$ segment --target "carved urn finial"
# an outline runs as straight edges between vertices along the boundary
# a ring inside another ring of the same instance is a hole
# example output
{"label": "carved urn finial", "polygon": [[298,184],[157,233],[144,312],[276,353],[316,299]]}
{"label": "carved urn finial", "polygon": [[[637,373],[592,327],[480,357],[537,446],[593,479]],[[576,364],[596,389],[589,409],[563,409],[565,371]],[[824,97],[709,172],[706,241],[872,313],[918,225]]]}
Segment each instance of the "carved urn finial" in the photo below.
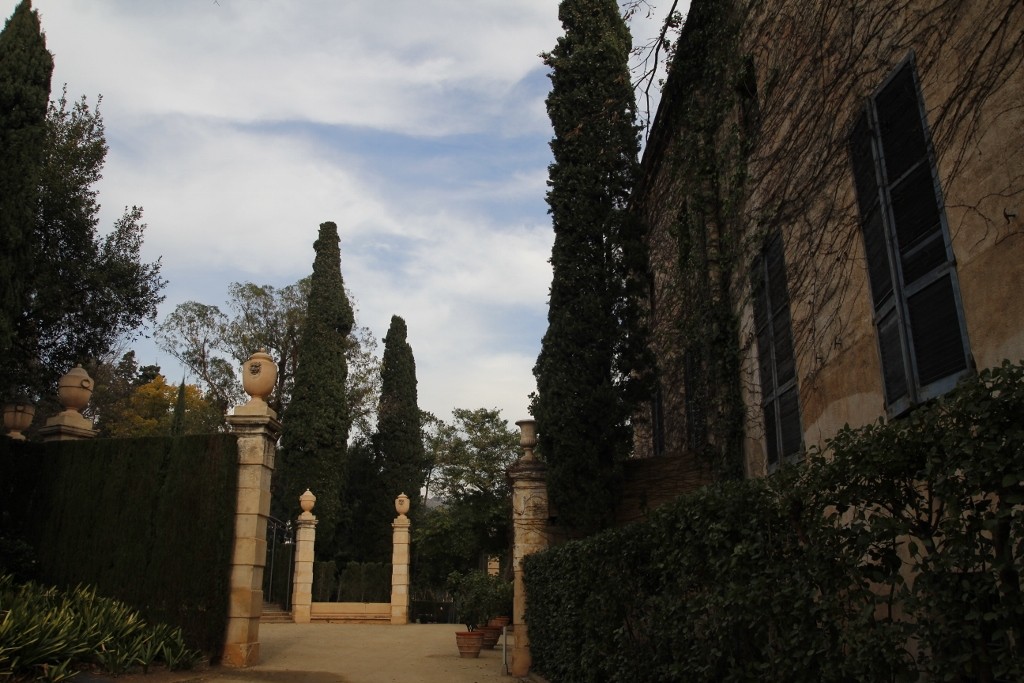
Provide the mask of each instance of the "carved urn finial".
{"label": "carved urn finial", "polygon": [[316,503],[316,496],[307,488],[305,492],[299,497],[300,505],[302,512],[299,519],[307,520],[313,518],[311,511]]}
{"label": "carved urn finial", "polygon": [[26,401],[17,401],[5,405],[3,409],[3,423],[8,432],[7,436],[12,439],[17,440],[27,440],[22,432],[27,429],[31,425],[36,407]]}
{"label": "carved urn finial", "polygon": [[403,491],[395,500],[395,508],[400,517],[405,517],[410,508],[410,501],[407,495]]}
{"label": "carved urn finial", "polygon": [[521,433],[520,445],[524,451],[523,460],[533,460],[535,457],[533,451],[537,444],[536,420],[529,418],[528,419],[518,420],[515,424],[520,427]]}
{"label": "carved urn finial", "polygon": [[67,412],[80,414],[82,410],[88,406],[94,386],[94,382],[82,365],[78,365],[60,378],[58,389],[58,400]]}
{"label": "carved urn finial", "polygon": [[242,375],[243,387],[246,393],[252,397],[242,408],[246,408],[245,412],[265,412],[269,410],[266,400],[274,390],[278,374],[278,368],[272,357],[263,348],[254,353],[243,364]]}

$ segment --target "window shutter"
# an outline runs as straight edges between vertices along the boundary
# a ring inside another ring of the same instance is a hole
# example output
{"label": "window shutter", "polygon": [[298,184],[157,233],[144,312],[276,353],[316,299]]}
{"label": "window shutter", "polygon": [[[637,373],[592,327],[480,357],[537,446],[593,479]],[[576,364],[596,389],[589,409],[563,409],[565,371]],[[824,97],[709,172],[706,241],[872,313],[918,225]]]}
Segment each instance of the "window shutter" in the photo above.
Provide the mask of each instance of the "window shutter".
{"label": "window shutter", "polygon": [[893,291],[890,264],[879,198],[879,193],[867,114],[861,114],[854,128],[851,139],[851,158],[860,214],[873,303],[876,311],[888,300]]}
{"label": "window shutter", "polygon": [[962,340],[963,336],[955,303],[951,277],[947,274],[908,298],[908,307],[913,344],[920,384],[925,386],[945,377],[961,372],[968,367]]}
{"label": "window shutter", "polygon": [[886,175],[890,183],[896,182],[915,164],[927,157],[927,145],[923,127],[917,89],[913,76],[912,64],[908,61],[880,92],[875,99],[878,115],[879,131],[885,163]]}

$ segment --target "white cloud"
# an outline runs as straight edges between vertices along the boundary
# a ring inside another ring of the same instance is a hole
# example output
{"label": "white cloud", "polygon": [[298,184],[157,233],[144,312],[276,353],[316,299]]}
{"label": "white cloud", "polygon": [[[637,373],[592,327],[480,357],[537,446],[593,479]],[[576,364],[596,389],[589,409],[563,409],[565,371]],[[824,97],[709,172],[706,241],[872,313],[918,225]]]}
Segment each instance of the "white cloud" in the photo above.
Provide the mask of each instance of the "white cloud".
{"label": "white cloud", "polygon": [[[532,369],[545,327],[552,235],[544,201],[551,134],[543,102],[548,86],[538,52],[552,49],[561,30],[555,0],[394,0],[384,3],[325,0],[177,0],[168,3],[131,0],[34,0],[55,59],[54,90],[66,81],[70,97],[101,94],[110,150],[100,193],[103,226],[109,226],[125,205],[142,204],[148,226],[143,257],[163,256],[163,272],[170,281],[162,314],[188,298],[222,306],[229,283],[240,279],[285,286],[310,273],[318,223],[331,219],[340,225],[343,276],[358,301],[361,323],[383,338],[393,313],[405,317],[418,368],[420,407],[445,417],[453,407],[500,407],[510,422],[523,417],[534,383]],[[140,359],[163,364],[173,376],[172,363],[149,342],[140,342]],[[17,0],[0,0],[0,11],[9,17]]]}

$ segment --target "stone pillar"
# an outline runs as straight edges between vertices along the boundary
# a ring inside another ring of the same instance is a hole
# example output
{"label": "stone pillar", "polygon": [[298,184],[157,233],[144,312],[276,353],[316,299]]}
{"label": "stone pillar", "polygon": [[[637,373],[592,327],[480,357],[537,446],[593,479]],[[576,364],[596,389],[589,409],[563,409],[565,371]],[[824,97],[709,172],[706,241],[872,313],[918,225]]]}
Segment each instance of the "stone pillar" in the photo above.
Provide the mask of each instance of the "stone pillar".
{"label": "stone pillar", "polygon": [[86,439],[95,437],[98,432],[93,427],[93,422],[79,413],[88,405],[94,386],[94,382],[85,369],[80,364],[60,378],[58,390],[58,399],[65,410],[46,420],[46,424],[38,431],[42,441],[57,441]]}
{"label": "stone pillar", "polygon": [[295,556],[292,595],[292,618],[294,623],[309,623],[311,619],[312,587],[315,540],[315,528],[318,520],[311,512],[316,500],[315,496],[308,488],[300,498],[300,506],[303,511],[298,518],[295,539]]}
{"label": "stone pillar", "polygon": [[525,454],[509,469],[508,474],[512,482],[513,530],[514,538],[513,549],[514,592],[512,633],[513,642],[509,674],[524,678],[529,672],[532,661],[529,648],[529,640],[525,615],[527,597],[523,580],[523,560],[527,555],[547,548],[549,540],[547,532],[548,516],[548,501],[546,483],[546,465],[534,456],[533,450],[536,445],[536,424],[534,420],[521,420],[516,423],[521,429],[521,445]]}
{"label": "stone pillar", "polygon": [[409,547],[411,522],[405,513],[409,511],[409,499],[403,491],[395,500],[395,507],[398,514],[393,523],[393,555],[392,562],[393,566],[391,598],[391,624],[396,625],[408,624],[409,610],[409,590],[410,578],[409,574],[410,558]]}
{"label": "stone pillar", "polygon": [[245,364],[243,374],[258,377],[265,383],[253,389],[249,381],[244,382],[245,389],[254,397],[246,405],[235,407],[234,414],[226,418],[231,430],[238,435],[239,469],[234,545],[232,559],[228,624],[222,661],[225,666],[244,667],[259,663],[259,625],[263,602],[262,584],[267,551],[267,524],[270,508],[270,485],[275,463],[276,445],[282,428],[276,414],[263,400],[272,390],[276,369],[272,361],[260,360],[262,372],[252,370],[254,362],[251,357]]}

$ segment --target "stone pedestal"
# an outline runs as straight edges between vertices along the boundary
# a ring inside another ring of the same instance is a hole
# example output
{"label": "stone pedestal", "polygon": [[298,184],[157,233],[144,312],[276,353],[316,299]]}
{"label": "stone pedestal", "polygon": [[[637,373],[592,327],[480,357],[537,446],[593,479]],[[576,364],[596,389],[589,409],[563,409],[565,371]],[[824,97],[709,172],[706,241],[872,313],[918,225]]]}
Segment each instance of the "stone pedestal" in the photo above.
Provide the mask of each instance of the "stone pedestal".
{"label": "stone pedestal", "polygon": [[409,550],[411,522],[405,514],[409,508],[409,499],[403,492],[396,500],[396,509],[399,513],[392,524],[393,530],[392,584],[391,597],[391,624],[396,625],[408,624],[409,607],[410,601],[409,590],[410,578],[409,574],[410,558]]}
{"label": "stone pedestal", "polygon": [[528,631],[525,616],[527,597],[523,580],[523,560],[527,555],[546,549],[549,544],[547,529],[549,515],[546,482],[546,465],[533,456],[533,449],[536,444],[532,419],[516,422],[523,430],[521,443],[525,454],[509,469],[508,474],[512,482],[513,530],[513,558],[514,590],[512,634],[513,642],[509,672],[512,676],[525,677],[529,672],[532,661],[530,654]]}
{"label": "stone pedestal", "polygon": [[43,442],[77,440],[93,438],[97,435],[98,431],[93,428],[93,422],[76,411],[66,410],[47,420],[45,426],[39,429],[39,437]]}
{"label": "stone pedestal", "polygon": [[315,530],[317,519],[311,512],[316,499],[308,488],[300,498],[300,505],[303,511],[298,518],[295,539],[295,557],[292,592],[292,619],[294,623],[310,623],[311,617],[313,570],[315,543]]}
{"label": "stone pedestal", "polygon": [[225,666],[242,667],[250,666],[259,662],[259,624],[263,603],[262,586],[267,547],[266,536],[270,505],[270,485],[275,463],[276,445],[282,426],[268,407],[261,410],[251,409],[226,417],[232,431],[238,435],[239,468],[238,479],[238,499],[235,518],[235,536],[230,583],[230,600],[227,633],[222,661]]}

